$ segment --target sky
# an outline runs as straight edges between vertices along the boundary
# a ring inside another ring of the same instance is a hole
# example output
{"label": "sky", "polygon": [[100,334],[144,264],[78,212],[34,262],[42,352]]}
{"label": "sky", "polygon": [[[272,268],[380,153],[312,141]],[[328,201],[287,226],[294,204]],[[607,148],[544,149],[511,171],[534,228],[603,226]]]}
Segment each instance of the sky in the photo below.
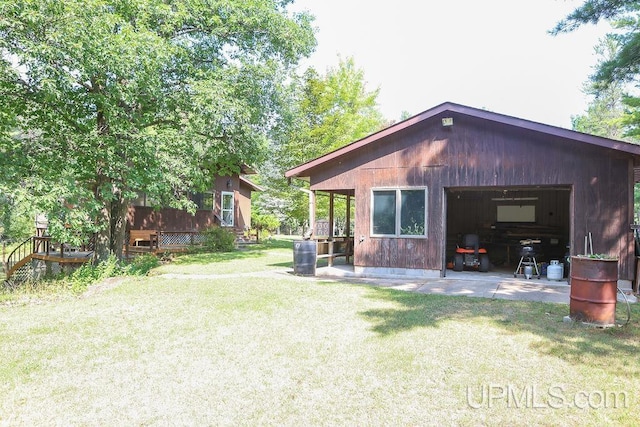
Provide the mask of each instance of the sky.
{"label": "sky", "polygon": [[552,36],[548,31],[584,1],[578,0],[295,0],[292,11],[306,10],[315,16],[316,36],[318,43],[315,53],[303,63],[303,67],[311,66],[322,73],[337,66],[340,58],[354,57],[356,66],[363,70],[369,91],[379,88],[379,109],[388,120],[399,120],[403,111],[416,114],[448,101],[564,128],[571,128],[571,117],[585,112],[589,99],[582,90],[598,60],[593,48],[610,29],[607,24],[586,25],[571,33]]}

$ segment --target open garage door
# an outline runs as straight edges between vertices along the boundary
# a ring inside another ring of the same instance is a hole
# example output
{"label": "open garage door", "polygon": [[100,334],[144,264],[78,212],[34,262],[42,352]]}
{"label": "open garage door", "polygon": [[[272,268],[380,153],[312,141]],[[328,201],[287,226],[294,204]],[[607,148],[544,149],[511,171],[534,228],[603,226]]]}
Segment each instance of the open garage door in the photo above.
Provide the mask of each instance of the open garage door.
{"label": "open garage door", "polygon": [[520,259],[521,240],[534,240],[536,249],[536,262],[541,263],[548,263],[552,260],[563,261],[568,250],[571,222],[571,211],[570,207],[571,191],[570,187],[501,187],[488,189],[468,188],[447,188],[447,231],[446,251],[447,267],[452,268],[457,246],[462,244],[464,236],[468,234],[475,234],[479,236],[480,246],[486,249],[492,270],[514,271]]}

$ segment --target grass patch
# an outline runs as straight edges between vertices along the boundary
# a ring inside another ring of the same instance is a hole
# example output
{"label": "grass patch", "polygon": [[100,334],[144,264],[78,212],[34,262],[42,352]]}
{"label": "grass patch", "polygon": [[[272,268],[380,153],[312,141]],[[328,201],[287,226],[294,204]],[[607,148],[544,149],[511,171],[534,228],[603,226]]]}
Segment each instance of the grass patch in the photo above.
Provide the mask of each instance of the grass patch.
{"label": "grass patch", "polygon": [[242,275],[203,279],[148,277],[126,278],[119,285],[76,298],[0,308],[0,424],[36,425],[49,424],[111,425],[116,424],[325,425],[635,425],[640,404],[636,393],[640,386],[638,306],[633,306],[632,323],[625,328],[593,329],[561,322],[569,307],[565,305],[418,294],[349,283],[292,276],[275,265],[291,257],[291,249],[265,247],[236,254],[239,258],[221,258],[207,266],[200,254],[183,257],[159,270],[173,273],[197,266],[214,271],[264,272],[258,278]]}
{"label": "grass patch", "polygon": [[232,252],[202,253],[187,254],[178,256],[170,263],[153,270],[153,274],[223,274],[246,273],[291,267],[293,262],[293,237],[282,237],[263,241],[258,244],[251,245],[244,249]]}

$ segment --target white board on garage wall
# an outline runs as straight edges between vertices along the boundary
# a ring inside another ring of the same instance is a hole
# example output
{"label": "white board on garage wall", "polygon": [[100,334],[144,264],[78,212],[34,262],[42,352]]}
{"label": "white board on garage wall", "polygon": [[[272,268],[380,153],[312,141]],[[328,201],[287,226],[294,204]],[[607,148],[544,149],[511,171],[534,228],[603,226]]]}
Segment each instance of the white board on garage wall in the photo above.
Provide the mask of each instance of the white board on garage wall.
{"label": "white board on garage wall", "polygon": [[497,222],[536,222],[535,205],[497,205]]}

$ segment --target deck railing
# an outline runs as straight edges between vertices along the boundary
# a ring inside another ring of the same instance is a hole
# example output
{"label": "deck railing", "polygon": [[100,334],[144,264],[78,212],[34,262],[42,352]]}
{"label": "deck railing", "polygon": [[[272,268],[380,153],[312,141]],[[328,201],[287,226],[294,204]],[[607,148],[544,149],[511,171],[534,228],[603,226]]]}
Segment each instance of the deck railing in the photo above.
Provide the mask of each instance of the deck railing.
{"label": "deck railing", "polygon": [[205,234],[199,231],[163,231],[147,230],[153,238],[148,240],[141,240],[141,244],[132,244],[129,234],[125,239],[125,253],[129,254],[155,252],[159,252],[183,251],[189,247],[202,244],[205,240]]}
{"label": "deck railing", "polygon": [[[51,236],[31,236],[16,247],[9,255],[5,263],[5,271],[6,279],[9,279],[14,272],[31,260],[34,254],[43,254],[47,256],[55,256],[61,258],[69,257],[68,254],[72,248],[66,244],[53,243]],[[92,248],[94,239],[92,238],[86,244],[82,245],[83,249]],[[58,248],[54,247],[58,244]],[[67,254],[65,257],[65,251]]]}
{"label": "deck railing", "polygon": [[18,245],[9,255],[5,263],[5,271],[8,278],[14,266],[19,262],[27,257],[33,253],[34,244],[34,236],[27,239]]}

